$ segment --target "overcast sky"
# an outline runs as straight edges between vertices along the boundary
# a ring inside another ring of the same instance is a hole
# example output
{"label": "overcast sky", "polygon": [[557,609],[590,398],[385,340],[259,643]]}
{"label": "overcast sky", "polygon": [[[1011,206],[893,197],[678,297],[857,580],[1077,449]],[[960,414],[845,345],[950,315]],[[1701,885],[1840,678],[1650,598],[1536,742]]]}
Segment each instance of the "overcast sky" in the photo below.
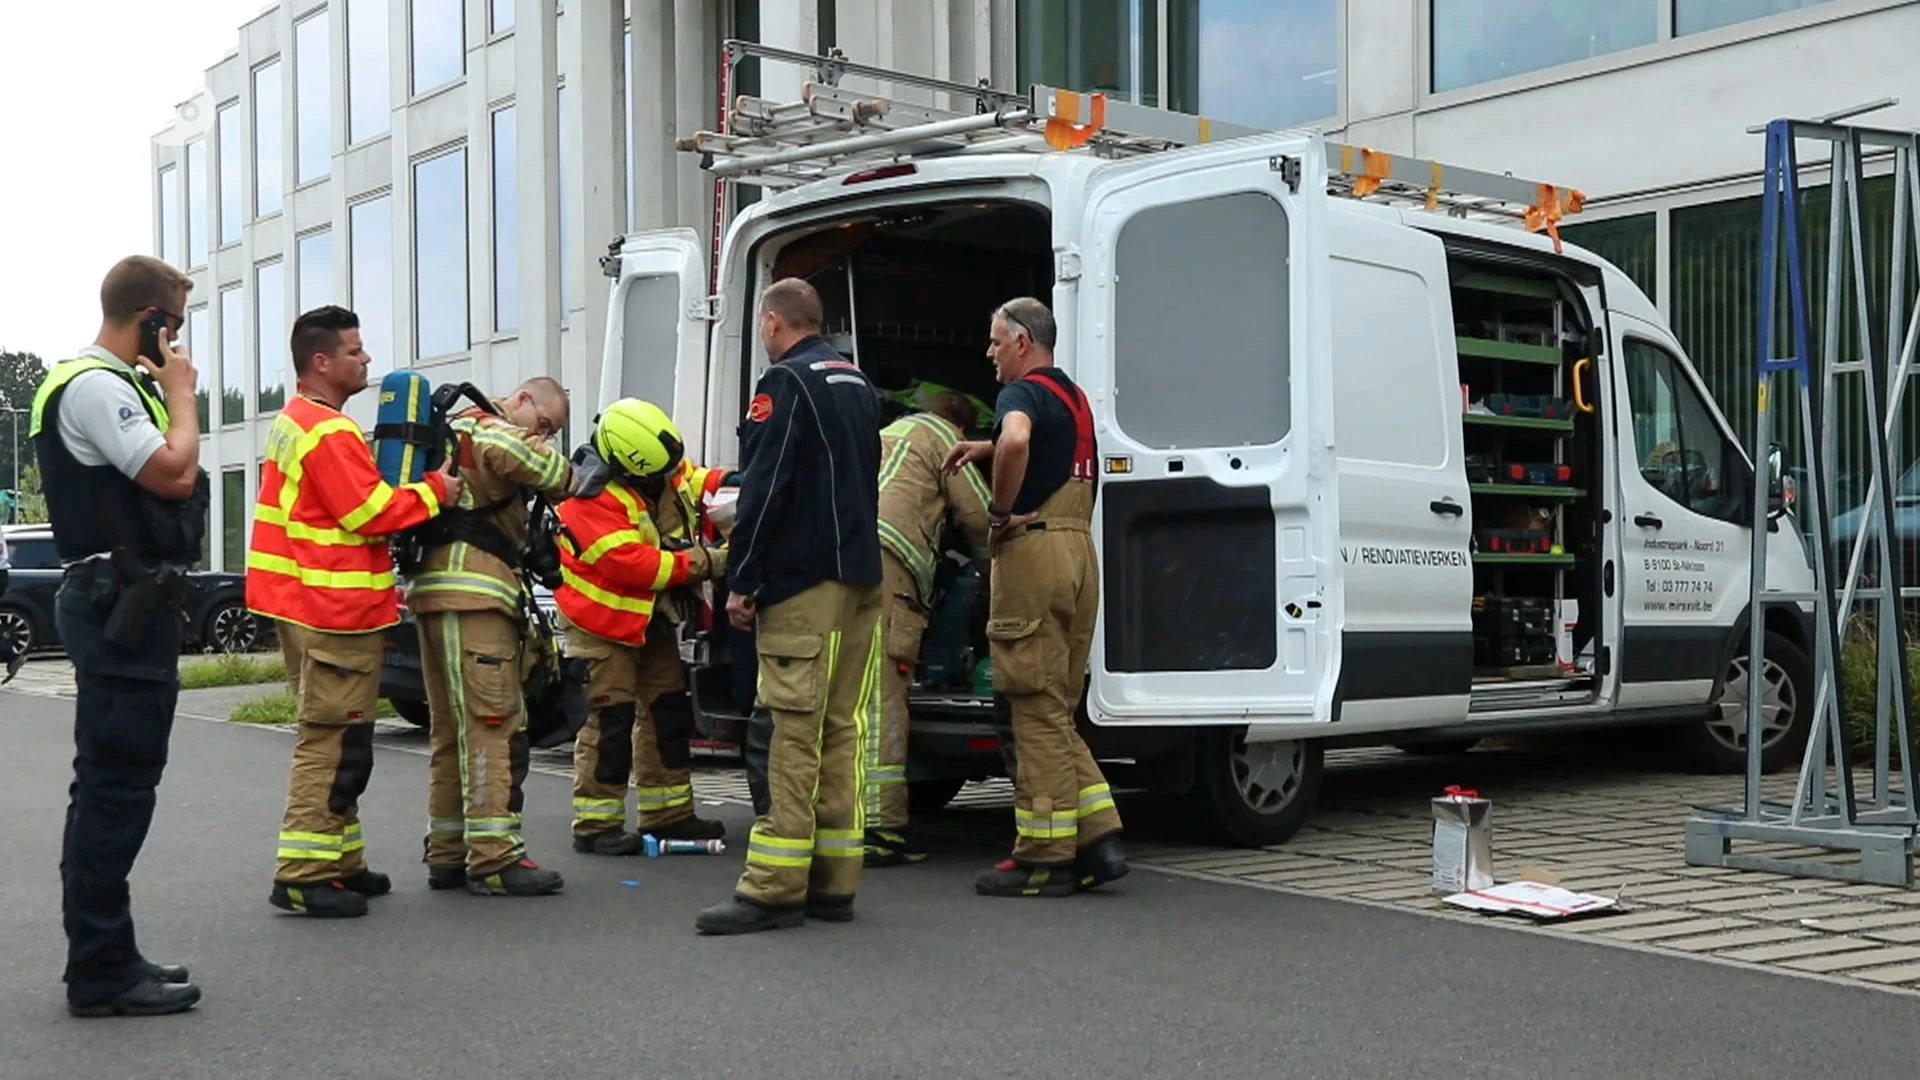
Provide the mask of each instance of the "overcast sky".
{"label": "overcast sky", "polygon": [[0,170],[0,349],[31,351],[50,361],[69,356],[93,340],[99,324],[98,286],[106,270],[124,254],[154,253],[150,138],[172,120],[175,106],[205,86],[205,71],[237,47],[239,27],[271,4],[261,0],[0,0],[0,144],[7,162]]}

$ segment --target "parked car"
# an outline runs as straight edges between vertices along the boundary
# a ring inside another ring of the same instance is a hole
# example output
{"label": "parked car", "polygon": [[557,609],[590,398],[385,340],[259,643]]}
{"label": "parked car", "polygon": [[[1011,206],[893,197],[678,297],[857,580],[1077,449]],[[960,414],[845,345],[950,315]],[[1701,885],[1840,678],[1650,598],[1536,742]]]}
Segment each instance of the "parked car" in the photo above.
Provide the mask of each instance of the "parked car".
{"label": "parked car", "polygon": [[[49,525],[0,526],[10,553],[11,571],[7,591],[0,598],[0,631],[21,654],[61,648],[54,616],[55,596],[62,579],[62,568]],[[187,575],[188,594],[180,612],[186,624],[183,644],[189,649],[247,653],[272,644],[272,630],[244,607],[244,574],[194,570]]]}

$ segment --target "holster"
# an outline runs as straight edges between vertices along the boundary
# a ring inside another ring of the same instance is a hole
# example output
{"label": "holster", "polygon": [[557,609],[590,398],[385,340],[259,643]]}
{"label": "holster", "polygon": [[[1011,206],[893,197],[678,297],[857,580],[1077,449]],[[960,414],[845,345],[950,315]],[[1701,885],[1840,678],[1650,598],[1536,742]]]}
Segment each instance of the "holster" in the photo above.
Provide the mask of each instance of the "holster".
{"label": "holster", "polygon": [[154,618],[179,607],[184,597],[186,582],[182,569],[170,564],[149,565],[143,563],[125,549],[118,549],[109,560],[93,563],[91,594],[96,602],[113,604],[103,632],[107,641],[123,649],[134,650],[149,638]]}

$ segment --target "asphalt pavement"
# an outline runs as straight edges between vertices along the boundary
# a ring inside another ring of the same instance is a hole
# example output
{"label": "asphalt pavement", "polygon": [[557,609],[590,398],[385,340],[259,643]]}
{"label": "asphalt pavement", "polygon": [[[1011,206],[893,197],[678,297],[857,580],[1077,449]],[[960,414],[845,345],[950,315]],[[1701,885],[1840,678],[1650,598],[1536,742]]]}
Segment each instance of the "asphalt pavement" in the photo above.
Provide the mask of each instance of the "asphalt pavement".
{"label": "asphalt pavement", "polygon": [[1742,1077],[1803,1074],[1906,1075],[1912,1070],[1913,1000],[1870,990],[1135,870],[1105,893],[1062,900],[989,899],[973,895],[969,877],[999,853],[981,842],[944,841],[920,867],[867,872],[854,922],[719,939],[694,934],[694,913],[726,896],[738,872],[749,816],[737,807],[703,807],[729,824],[727,856],[610,860],[575,855],[567,845],[568,785],[539,773],[528,780],[528,836],[535,858],[567,875],[565,894],[532,900],[427,892],[419,856],[424,819],[425,757],[383,747],[362,812],[373,864],[395,875],[397,889],[362,920],[303,921],[266,904],[291,739],[283,732],[181,718],[153,830],[132,882],[141,945],[152,960],[188,964],[207,996],[192,1014],[150,1019],[75,1020],[64,1012],[57,861],[71,753],[71,702],[0,692],[0,821],[0,1078],[141,1076],[562,1077],[1148,1077]]}

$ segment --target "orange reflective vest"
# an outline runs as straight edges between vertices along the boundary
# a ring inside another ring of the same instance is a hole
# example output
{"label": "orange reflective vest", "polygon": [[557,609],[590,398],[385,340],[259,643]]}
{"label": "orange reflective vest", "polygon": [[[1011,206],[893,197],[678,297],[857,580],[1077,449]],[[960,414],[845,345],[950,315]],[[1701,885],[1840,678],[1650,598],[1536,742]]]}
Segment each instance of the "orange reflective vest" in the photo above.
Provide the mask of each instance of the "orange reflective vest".
{"label": "orange reflective vest", "polygon": [[658,592],[690,581],[692,566],[687,552],[662,550],[660,535],[641,497],[622,482],[614,481],[592,498],[573,497],[557,504],[554,510],[565,528],[559,538],[562,584],[554,593],[555,605],[572,624],[605,639],[636,645],[643,644]]}
{"label": "orange reflective vest", "polygon": [[346,633],[376,631],[399,622],[398,597],[387,536],[428,521],[440,511],[447,491],[439,473],[397,488],[385,483],[376,466],[363,432],[354,421],[333,408],[302,396],[289,401],[270,427],[247,563],[245,595],[249,611],[316,630]]}

